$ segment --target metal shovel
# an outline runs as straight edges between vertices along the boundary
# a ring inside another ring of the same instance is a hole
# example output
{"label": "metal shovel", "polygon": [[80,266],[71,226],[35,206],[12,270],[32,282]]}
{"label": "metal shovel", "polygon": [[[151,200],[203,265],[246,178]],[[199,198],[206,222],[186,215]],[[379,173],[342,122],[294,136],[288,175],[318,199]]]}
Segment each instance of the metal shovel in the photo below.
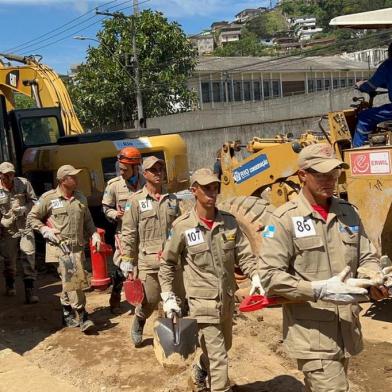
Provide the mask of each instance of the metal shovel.
{"label": "metal shovel", "polygon": [[86,274],[80,260],[75,258],[75,256],[66,243],[62,241],[59,245],[60,249],[62,250],[62,254],[59,259],[59,266],[61,271],[61,275],[63,286],[63,291],[69,291],[82,290],[89,287],[87,279]]}
{"label": "metal shovel", "polygon": [[175,316],[173,319],[167,318],[161,318],[156,320],[154,326],[154,351],[157,359],[160,364],[165,367],[182,367],[192,360],[198,345],[198,328],[196,319],[180,318]]}

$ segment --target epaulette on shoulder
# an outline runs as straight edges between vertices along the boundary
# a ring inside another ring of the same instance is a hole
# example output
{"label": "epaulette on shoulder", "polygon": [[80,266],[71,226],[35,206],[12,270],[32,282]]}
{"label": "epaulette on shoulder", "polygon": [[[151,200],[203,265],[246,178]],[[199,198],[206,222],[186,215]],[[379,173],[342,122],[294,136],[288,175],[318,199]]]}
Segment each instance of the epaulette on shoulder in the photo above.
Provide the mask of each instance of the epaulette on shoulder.
{"label": "epaulette on shoulder", "polygon": [[179,200],[177,196],[175,196],[177,195],[173,193],[169,193],[168,196],[169,199],[172,200]]}
{"label": "epaulette on shoulder", "polygon": [[121,176],[116,176],[118,177],[115,177],[111,179],[107,182],[107,185],[110,185],[120,180]]}
{"label": "epaulette on shoulder", "polygon": [[185,213],[181,215],[176,219],[174,221],[172,224],[173,227],[179,223],[183,221],[188,218],[189,218],[190,214],[189,210],[188,212]]}
{"label": "epaulette on shoulder", "polygon": [[82,200],[82,202],[87,204],[87,199],[85,195],[81,192],[77,190],[74,193],[75,198],[79,199],[81,202]]}
{"label": "epaulette on shoulder", "polygon": [[338,202],[342,208],[355,209],[357,212],[358,210],[357,206],[348,201],[344,199],[340,199],[339,197]]}
{"label": "epaulette on shoulder", "polygon": [[228,212],[223,210],[219,210],[219,212],[223,215],[229,216],[234,218],[236,217],[232,214]]}
{"label": "epaulette on shoulder", "polygon": [[52,189],[46,192],[41,195],[41,198],[46,198],[48,196],[52,196],[52,195],[57,193],[56,189]]}
{"label": "epaulette on shoulder", "polygon": [[293,200],[286,203],[275,209],[272,213],[275,216],[279,218],[283,216],[286,212],[296,208],[297,206],[297,204],[295,200]]}
{"label": "epaulette on shoulder", "polygon": [[356,206],[350,202],[346,200],[341,198],[337,198],[340,205],[341,204],[345,205]]}
{"label": "epaulette on shoulder", "polygon": [[13,179],[19,181],[24,184],[25,184],[29,181],[25,178],[23,177],[18,177],[20,176],[14,178],[16,179]]}

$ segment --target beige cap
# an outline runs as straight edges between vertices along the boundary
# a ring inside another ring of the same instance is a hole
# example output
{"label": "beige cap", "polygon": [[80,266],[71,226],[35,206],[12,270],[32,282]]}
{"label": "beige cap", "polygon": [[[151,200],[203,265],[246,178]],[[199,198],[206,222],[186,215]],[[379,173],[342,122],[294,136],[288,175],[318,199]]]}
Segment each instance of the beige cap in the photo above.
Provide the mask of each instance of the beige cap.
{"label": "beige cap", "polygon": [[76,175],[82,171],[82,169],[77,169],[75,168],[71,165],[64,165],[60,167],[57,172],[57,179],[62,179],[66,176],[69,175],[71,176]]}
{"label": "beige cap", "polygon": [[4,162],[0,164],[0,173],[6,174],[7,173],[14,172],[15,174],[15,168],[13,164],[9,162]]}
{"label": "beige cap", "polygon": [[149,169],[157,163],[159,162],[159,163],[163,165],[166,163],[161,159],[160,159],[155,156],[150,156],[143,159],[142,170],[144,171]]}
{"label": "beige cap", "polygon": [[191,186],[196,182],[200,185],[207,185],[211,183],[217,182],[220,183],[220,181],[216,175],[215,175],[211,169],[207,168],[203,168],[196,170],[192,175],[190,181]]}
{"label": "beige cap", "polygon": [[299,154],[298,161],[299,168],[305,170],[310,168],[318,172],[323,173],[327,173],[334,169],[339,167],[347,169],[349,168],[349,165],[336,158],[333,148],[329,144],[323,143],[319,143],[315,144],[312,144],[303,148]]}

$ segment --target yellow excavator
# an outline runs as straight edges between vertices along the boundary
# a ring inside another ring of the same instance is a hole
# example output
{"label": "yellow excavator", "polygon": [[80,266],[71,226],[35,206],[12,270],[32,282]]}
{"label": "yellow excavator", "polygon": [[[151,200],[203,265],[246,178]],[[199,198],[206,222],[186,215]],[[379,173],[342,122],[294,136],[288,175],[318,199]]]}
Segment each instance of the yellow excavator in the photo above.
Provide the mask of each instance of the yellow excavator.
{"label": "yellow excavator", "polygon": [[[354,97],[354,103],[350,109],[330,113],[320,120],[321,134],[305,134],[298,140],[279,135],[274,139],[263,139],[255,138],[243,147],[237,142],[225,143],[221,150],[222,181],[221,188],[222,208],[231,212],[243,221],[243,227],[252,241],[253,250],[257,252],[260,233],[272,207],[281,205],[295,195],[301,187],[296,175],[298,154],[303,146],[309,143],[330,143],[339,157],[350,165],[350,168],[344,171],[338,181],[336,192],[340,197],[345,198],[358,207],[368,235],[380,254],[392,257],[392,121],[379,124],[369,138],[369,144],[359,148],[352,148],[352,140],[359,112],[373,105],[373,96],[368,101],[363,97]],[[341,16],[331,21],[331,25],[342,27],[380,29],[392,26],[392,9],[385,9],[365,13]],[[328,120],[328,131],[322,127],[322,120]],[[269,200],[270,205],[259,197]],[[246,147],[245,158],[242,153]]]}
{"label": "yellow excavator", "polygon": [[[159,129],[128,130],[99,133],[85,133],[78,119],[66,88],[60,77],[51,69],[41,63],[39,58],[33,56],[27,57],[0,53],[0,91],[0,160],[13,161],[19,174],[30,179],[37,193],[41,194],[54,186],[56,171],[62,164],[71,164],[83,170],[80,176],[80,188],[88,199],[90,208],[100,210],[101,200],[106,182],[116,175],[116,156],[119,150],[127,146],[134,146],[141,150],[143,157],[153,154],[166,161],[167,191],[174,192],[186,189],[189,179],[186,144],[179,134],[162,135]],[[15,93],[33,97],[36,107],[29,109],[15,109]],[[22,64],[17,67],[5,60]]]}

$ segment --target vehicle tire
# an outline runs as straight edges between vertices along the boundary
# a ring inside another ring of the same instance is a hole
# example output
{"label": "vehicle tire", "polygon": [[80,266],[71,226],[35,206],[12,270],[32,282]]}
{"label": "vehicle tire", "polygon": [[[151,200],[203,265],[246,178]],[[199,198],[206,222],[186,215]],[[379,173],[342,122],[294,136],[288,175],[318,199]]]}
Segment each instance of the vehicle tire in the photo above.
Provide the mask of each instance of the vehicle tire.
{"label": "vehicle tire", "polygon": [[247,237],[249,239],[252,251],[255,255],[258,255],[260,248],[261,231],[263,230],[267,220],[275,209],[268,201],[254,196],[239,196],[226,199],[218,204],[218,208],[234,215],[238,222],[240,227]]}
{"label": "vehicle tire", "polygon": [[[274,210],[275,208],[266,200],[253,196],[240,196],[230,198],[219,203],[218,208],[234,215],[241,229],[249,240],[252,250],[255,255],[258,255],[260,250],[261,235],[267,220]],[[250,280],[244,275],[240,269],[236,269],[235,278],[239,289],[235,292],[236,301],[240,302],[249,292],[250,284]]]}

